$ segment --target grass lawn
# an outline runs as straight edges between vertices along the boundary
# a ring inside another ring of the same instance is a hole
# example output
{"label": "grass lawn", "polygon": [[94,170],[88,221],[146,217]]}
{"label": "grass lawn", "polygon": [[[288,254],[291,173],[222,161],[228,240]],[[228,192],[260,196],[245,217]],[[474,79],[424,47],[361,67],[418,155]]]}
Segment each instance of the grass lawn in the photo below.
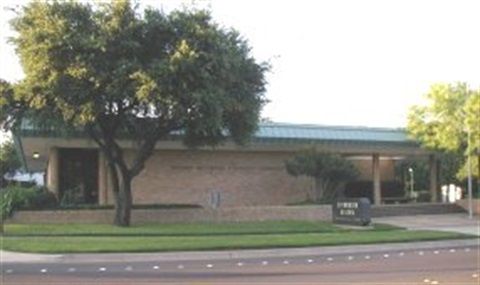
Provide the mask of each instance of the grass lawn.
{"label": "grass lawn", "polygon": [[428,231],[411,231],[386,225],[375,225],[371,229],[357,230],[341,228],[329,223],[286,221],[279,222],[232,223],[222,224],[183,224],[161,225],[145,225],[128,228],[120,228],[107,225],[6,225],[6,235],[0,238],[0,248],[6,250],[24,252],[57,253],[90,252],[158,252],[162,251],[236,249],[284,247],[297,247],[398,242],[466,238],[471,236],[453,233]]}

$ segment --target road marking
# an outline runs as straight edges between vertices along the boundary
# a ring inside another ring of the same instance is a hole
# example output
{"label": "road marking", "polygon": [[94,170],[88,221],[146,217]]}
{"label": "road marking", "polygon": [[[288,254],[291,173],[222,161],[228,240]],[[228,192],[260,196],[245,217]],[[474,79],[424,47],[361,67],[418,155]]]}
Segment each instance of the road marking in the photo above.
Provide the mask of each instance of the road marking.
{"label": "road marking", "polygon": [[430,279],[427,279],[427,278],[422,281],[425,283],[430,283]]}
{"label": "road marking", "polygon": [[97,270],[100,272],[105,272],[106,270],[106,268],[105,267],[101,267]]}
{"label": "road marking", "polygon": [[289,261],[287,260],[285,260],[284,259],[283,264],[288,265],[289,263]]}
{"label": "road marking", "polygon": [[368,254],[367,256],[366,254],[365,259],[369,260],[371,258]]}
{"label": "road marking", "polygon": [[157,266],[156,264],[154,267],[153,265],[153,269],[158,270],[159,268],[158,264]]}
{"label": "road marking", "polygon": [[176,267],[179,269],[184,269],[184,265],[181,264]]}
{"label": "road marking", "polygon": [[457,250],[454,249],[450,249],[449,252],[453,253]]}
{"label": "road marking", "polygon": [[433,280],[430,282],[430,284],[435,285],[439,284],[439,281]]}
{"label": "road marking", "polygon": [[333,258],[332,257],[328,257],[327,260],[328,261],[333,261]]}
{"label": "road marking", "polygon": [[209,268],[213,268],[213,264],[207,264],[206,267]]}
{"label": "road marking", "polygon": [[352,256],[348,256],[347,260],[348,259],[350,261],[354,259],[354,257]]}
{"label": "road marking", "polygon": [[399,255],[400,256],[404,256],[404,252],[400,252]]}
{"label": "road marking", "polygon": [[126,268],[125,266],[125,271],[132,271],[133,267],[132,269],[132,266],[127,266]]}
{"label": "road marking", "polygon": [[268,261],[262,261],[262,264],[263,266],[268,265]]}
{"label": "road marking", "polygon": [[470,248],[465,248],[465,252],[469,252],[470,250]]}
{"label": "road marking", "polygon": [[435,249],[434,254],[439,254],[439,252],[440,251],[436,250]]}
{"label": "road marking", "polygon": [[242,262],[238,262],[237,265],[238,266],[240,267],[244,265]]}
{"label": "road marking", "polygon": [[5,272],[8,274],[13,273],[13,269],[7,269]]}
{"label": "road marking", "polygon": [[472,273],[472,278],[479,278],[479,274],[475,273],[473,275]]}
{"label": "road marking", "polygon": [[47,269],[41,269],[40,272],[42,273],[46,273],[47,271]]}
{"label": "road marking", "polygon": [[424,254],[423,250],[422,252],[421,250],[419,253],[418,251],[418,255],[423,256]]}
{"label": "road marking", "polygon": [[312,259],[308,259],[307,262],[309,263],[313,263],[315,261]]}
{"label": "road marking", "polygon": [[74,268],[70,268],[66,271],[70,272],[74,272],[77,270]]}
{"label": "road marking", "polygon": [[389,258],[389,254],[384,254],[383,257],[385,258]]}

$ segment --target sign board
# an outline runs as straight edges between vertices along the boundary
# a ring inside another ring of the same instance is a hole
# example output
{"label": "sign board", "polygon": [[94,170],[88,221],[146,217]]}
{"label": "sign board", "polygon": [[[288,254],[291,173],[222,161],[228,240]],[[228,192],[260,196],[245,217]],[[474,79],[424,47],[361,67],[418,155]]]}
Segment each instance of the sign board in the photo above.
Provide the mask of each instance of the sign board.
{"label": "sign board", "polygon": [[358,225],[365,226],[369,224],[371,220],[370,209],[370,202],[368,198],[355,198],[349,199],[347,198],[343,199],[343,198],[334,202],[332,206],[332,212],[333,222],[336,223]]}

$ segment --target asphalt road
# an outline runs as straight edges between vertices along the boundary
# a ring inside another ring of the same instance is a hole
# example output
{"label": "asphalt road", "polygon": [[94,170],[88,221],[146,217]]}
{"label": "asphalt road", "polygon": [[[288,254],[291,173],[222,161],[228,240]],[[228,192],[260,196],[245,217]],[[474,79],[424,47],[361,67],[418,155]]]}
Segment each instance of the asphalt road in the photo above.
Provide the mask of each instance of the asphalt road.
{"label": "asphalt road", "polygon": [[143,261],[123,262],[41,263],[2,263],[2,284],[110,284],[298,284],[463,284],[480,285],[480,247],[460,247],[390,251],[350,254],[299,256],[284,258],[269,258],[239,259],[143,262]]}

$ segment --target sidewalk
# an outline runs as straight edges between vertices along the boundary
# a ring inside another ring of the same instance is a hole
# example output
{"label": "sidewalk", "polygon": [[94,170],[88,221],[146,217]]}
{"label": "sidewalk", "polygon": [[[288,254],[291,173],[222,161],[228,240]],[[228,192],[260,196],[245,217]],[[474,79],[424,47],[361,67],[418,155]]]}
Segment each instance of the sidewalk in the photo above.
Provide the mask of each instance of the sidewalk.
{"label": "sidewalk", "polygon": [[0,251],[0,263],[84,263],[107,262],[125,262],[174,261],[217,260],[289,257],[317,256],[368,253],[397,251],[418,250],[424,250],[442,248],[473,247],[478,250],[480,247],[480,239],[466,239],[462,240],[452,240],[417,242],[362,245],[299,248],[286,248],[251,250],[206,251],[184,252],[152,253],[133,253],[79,254],[50,255],[42,254],[30,254]]}
{"label": "sidewalk", "polygon": [[374,218],[372,222],[389,224],[402,227],[413,230],[428,230],[443,231],[456,232],[466,234],[475,235],[480,237],[480,216],[475,216],[471,219],[469,219],[468,214],[462,213],[458,213],[460,214],[431,215],[399,216]]}

